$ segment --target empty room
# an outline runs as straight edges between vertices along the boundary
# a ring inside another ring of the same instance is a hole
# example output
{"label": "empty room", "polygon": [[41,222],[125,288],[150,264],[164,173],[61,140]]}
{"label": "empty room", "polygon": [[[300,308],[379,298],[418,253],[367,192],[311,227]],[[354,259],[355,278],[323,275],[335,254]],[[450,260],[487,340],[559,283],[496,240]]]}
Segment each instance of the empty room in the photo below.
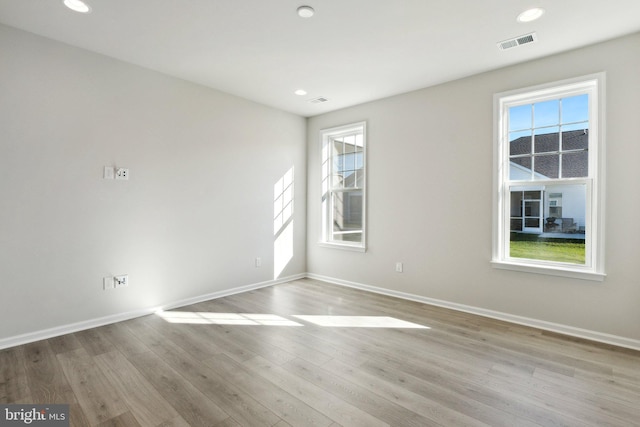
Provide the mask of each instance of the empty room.
{"label": "empty room", "polygon": [[640,426],[640,199],[638,167],[640,149],[640,3],[636,0],[450,0],[277,0],[0,0],[0,426],[367,426]]}

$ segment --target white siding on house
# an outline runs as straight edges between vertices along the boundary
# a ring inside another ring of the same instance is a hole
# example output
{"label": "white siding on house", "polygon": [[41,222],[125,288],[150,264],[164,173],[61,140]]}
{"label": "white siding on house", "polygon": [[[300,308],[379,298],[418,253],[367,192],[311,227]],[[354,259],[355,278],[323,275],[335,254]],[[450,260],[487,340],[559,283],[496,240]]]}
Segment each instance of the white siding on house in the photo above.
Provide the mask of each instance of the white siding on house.
{"label": "white siding on house", "polygon": [[546,189],[545,204],[545,218],[549,216],[549,198],[547,197],[549,193],[562,193],[562,218],[572,218],[577,225],[583,227],[585,226],[586,199],[583,187],[569,186],[554,186]]}

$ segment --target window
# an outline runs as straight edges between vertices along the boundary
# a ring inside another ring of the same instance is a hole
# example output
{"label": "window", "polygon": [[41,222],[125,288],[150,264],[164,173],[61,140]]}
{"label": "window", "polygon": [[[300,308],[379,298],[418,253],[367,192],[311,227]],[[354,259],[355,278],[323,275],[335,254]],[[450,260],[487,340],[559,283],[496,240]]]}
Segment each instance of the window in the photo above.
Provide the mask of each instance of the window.
{"label": "window", "polygon": [[365,230],[366,194],[365,190],[366,170],[366,158],[365,154],[366,138],[365,131],[366,123],[362,122],[350,125],[327,129],[321,131],[322,191],[322,243],[349,249],[365,250]]}
{"label": "window", "polygon": [[603,232],[604,214],[604,169],[603,111],[604,73],[593,76],[494,95],[496,121],[494,183],[497,195],[494,202],[494,222],[493,263],[494,267],[597,280],[604,280]]}

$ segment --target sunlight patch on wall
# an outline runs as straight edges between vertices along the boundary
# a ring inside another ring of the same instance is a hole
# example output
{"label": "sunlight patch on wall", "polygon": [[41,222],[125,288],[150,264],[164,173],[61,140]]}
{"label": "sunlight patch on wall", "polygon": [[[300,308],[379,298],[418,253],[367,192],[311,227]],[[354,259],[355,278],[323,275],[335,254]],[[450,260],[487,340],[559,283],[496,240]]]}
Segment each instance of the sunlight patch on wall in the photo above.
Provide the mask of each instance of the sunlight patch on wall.
{"label": "sunlight patch on wall", "polygon": [[293,222],[290,222],[277,238],[274,242],[274,279],[279,278],[281,274],[293,256]]}
{"label": "sunlight patch on wall", "polygon": [[274,279],[279,278],[286,266],[293,257],[293,220],[294,198],[294,168],[293,166],[274,184],[274,233],[275,237],[274,244]]}

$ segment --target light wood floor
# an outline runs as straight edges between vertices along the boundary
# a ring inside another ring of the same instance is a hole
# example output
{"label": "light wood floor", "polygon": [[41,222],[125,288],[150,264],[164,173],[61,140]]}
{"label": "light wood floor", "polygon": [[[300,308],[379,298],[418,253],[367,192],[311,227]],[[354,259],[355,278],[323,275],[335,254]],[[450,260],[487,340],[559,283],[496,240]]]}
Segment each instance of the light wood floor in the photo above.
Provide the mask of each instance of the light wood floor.
{"label": "light wood floor", "polygon": [[[640,426],[640,352],[597,344],[467,314],[305,279],[202,303],[159,315],[153,315],[0,351],[0,403],[70,403],[71,426],[367,426],[596,426]],[[399,319],[429,328],[322,326],[293,315],[330,315],[332,320],[371,321],[385,327],[387,321]],[[336,316],[377,316],[344,319]],[[229,322],[254,324],[219,324]]]}

